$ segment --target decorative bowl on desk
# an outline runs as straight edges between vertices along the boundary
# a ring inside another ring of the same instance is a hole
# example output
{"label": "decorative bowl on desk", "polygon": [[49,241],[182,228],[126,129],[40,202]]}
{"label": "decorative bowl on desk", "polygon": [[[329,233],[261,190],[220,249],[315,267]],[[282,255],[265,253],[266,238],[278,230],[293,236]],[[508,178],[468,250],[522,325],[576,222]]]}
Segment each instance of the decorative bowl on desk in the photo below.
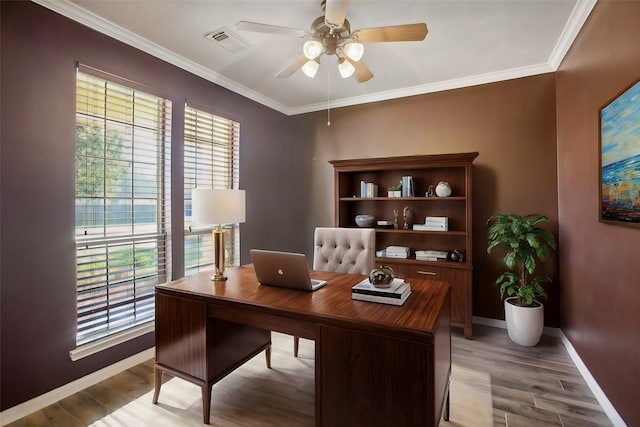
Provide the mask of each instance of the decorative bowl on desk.
{"label": "decorative bowl on desk", "polygon": [[387,266],[380,266],[372,270],[369,275],[369,282],[376,287],[381,288],[386,288],[390,287],[393,281],[394,277],[394,273],[392,268]]}
{"label": "decorative bowl on desk", "polygon": [[376,220],[374,216],[372,215],[366,214],[362,214],[355,217],[355,221],[357,226],[363,228],[371,228],[375,226]]}

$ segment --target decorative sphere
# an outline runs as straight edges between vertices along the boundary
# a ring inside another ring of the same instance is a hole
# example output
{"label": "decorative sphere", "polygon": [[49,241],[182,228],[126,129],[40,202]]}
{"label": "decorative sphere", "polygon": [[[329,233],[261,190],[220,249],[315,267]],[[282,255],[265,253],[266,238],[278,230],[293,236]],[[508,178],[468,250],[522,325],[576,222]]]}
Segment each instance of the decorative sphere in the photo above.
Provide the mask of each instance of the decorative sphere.
{"label": "decorative sphere", "polygon": [[452,190],[449,184],[445,181],[440,181],[436,187],[435,191],[437,196],[440,197],[447,197],[451,196]]}
{"label": "decorative sphere", "polygon": [[369,228],[374,227],[376,221],[374,216],[373,215],[365,214],[361,214],[363,215],[358,215],[355,217],[355,221],[358,226],[364,228]]}
{"label": "decorative sphere", "polygon": [[387,266],[381,266],[372,270],[369,275],[369,282],[376,287],[382,288],[386,288],[390,286],[394,278],[394,273],[392,268]]}

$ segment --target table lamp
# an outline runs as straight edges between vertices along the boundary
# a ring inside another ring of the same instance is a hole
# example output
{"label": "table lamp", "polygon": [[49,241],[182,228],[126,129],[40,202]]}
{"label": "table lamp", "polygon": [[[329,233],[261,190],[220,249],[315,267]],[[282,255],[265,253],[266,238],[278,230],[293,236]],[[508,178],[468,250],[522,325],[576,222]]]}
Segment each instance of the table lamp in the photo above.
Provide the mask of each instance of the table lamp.
{"label": "table lamp", "polygon": [[224,233],[221,225],[228,224],[243,223],[245,220],[245,190],[221,189],[192,189],[192,222],[196,225],[200,226],[205,225],[213,225],[213,229],[214,263],[215,273],[210,280],[219,281],[223,281],[228,279],[224,276],[225,262]]}

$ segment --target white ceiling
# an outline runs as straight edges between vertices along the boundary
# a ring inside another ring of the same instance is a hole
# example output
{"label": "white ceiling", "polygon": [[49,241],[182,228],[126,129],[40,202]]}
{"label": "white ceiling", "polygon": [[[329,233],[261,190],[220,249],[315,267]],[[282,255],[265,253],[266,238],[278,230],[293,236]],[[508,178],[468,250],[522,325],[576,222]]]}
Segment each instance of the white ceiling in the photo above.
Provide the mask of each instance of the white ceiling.
{"label": "white ceiling", "polygon": [[[322,57],[320,69],[314,80],[298,71],[286,80],[272,77],[286,65],[300,55],[305,39],[237,30],[236,23],[242,20],[309,30],[312,21],[323,14],[319,0],[252,0],[33,0],[48,8],[256,101],[289,115],[325,109],[329,98],[331,107],[346,106],[467,86],[555,71],[597,0],[351,0],[347,14],[352,30],[409,23],[426,22],[429,33],[423,42],[370,43],[365,45],[364,62],[375,76],[367,82],[358,84],[354,78],[342,79],[338,73],[335,57]],[[249,48],[239,53],[232,53],[203,36],[222,27],[228,28],[248,43]]]}

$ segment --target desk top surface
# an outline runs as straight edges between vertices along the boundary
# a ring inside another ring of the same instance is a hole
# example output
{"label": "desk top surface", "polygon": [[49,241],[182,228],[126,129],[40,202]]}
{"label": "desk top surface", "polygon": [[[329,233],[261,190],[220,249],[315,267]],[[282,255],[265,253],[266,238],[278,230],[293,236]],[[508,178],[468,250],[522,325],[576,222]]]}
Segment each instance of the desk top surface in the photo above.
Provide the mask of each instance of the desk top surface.
{"label": "desk top surface", "polygon": [[441,281],[410,279],[412,293],[403,306],[396,306],[355,300],[351,300],[351,288],[367,276],[311,270],[311,278],[327,280],[327,285],[313,292],[259,285],[252,264],[226,269],[227,281],[210,281],[211,272],[205,272],[179,279],[168,284],[155,286],[158,292],[170,292],[205,300],[209,303],[227,307],[241,307],[245,309],[253,309],[298,319],[315,321],[321,319],[328,321],[348,322],[363,325],[372,325],[409,330],[431,334],[436,328],[439,315],[447,299],[449,284]]}

